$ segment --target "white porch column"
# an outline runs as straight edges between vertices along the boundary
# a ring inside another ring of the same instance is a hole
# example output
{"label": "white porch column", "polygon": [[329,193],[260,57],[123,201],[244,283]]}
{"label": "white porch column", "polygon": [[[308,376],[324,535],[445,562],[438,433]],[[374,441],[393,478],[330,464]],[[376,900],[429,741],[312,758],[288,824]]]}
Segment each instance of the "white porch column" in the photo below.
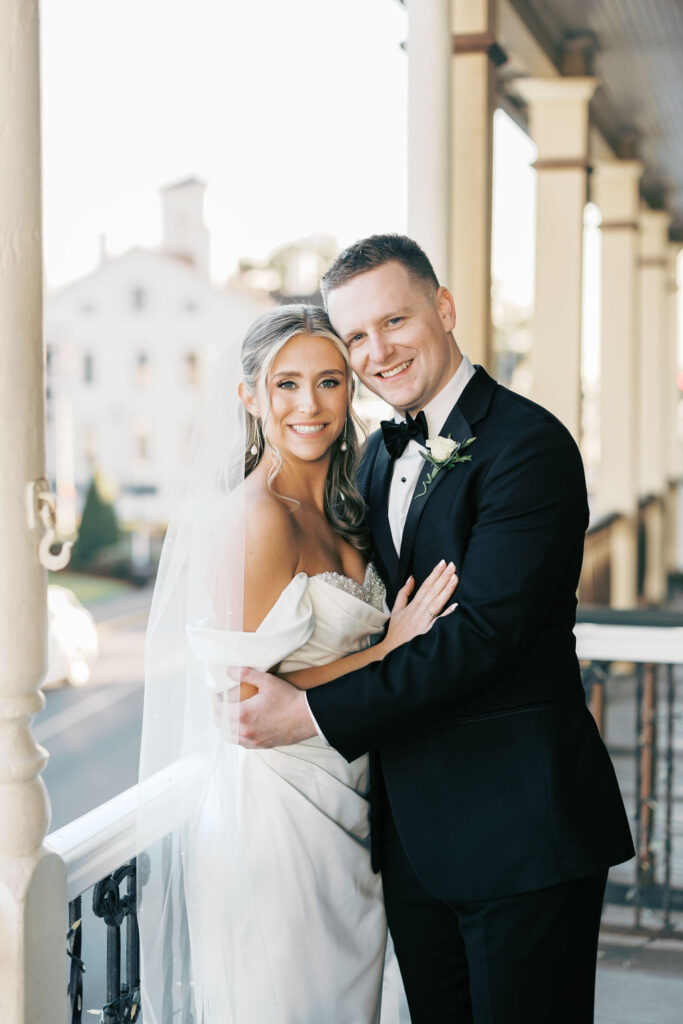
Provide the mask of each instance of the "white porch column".
{"label": "white porch column", "polygon": [[3,166],[0,182],[0,491],[0,538],[2,545],[2,571],[0,575],[0,1020],[5,1024],[56,1024],[66,1019],[65,974],[66,885],[63,863],[41,845],[49,823],[49,802],[40,774],[48,754],[31,739],[30,717],[44,705],[39,686],[45,670],[46,644],[46,575],[38,559],[39,527],[28,525],[29,486],[44,476],[44,392],[43,387],[38,0],[0,0],[0,134],[2,138]]}
{"label": "white porch column", "polygon": [[495,41],[495,6],[492,0],[457,0],[453,5],[454,50],[452,146],[453,176],[453,225],[451,235],[451,267],[457,319],[455,335],[463,349],[474,362],[488,365],[491,352],[491,251],[493,152],[493,116],[495,108],[495,79],[494,58],[505,59]]}
{"label": "white porch column", "polygon": [[679,371],[679,335],[680,327],[678,313],[679,289],[677,273],[678,259],[681,249],[681,242],[672,242],[667,247],[665,275],[666,333],[669,337],[665,344],[668,350],[666,354],[668,365],[665,371],[665,390],[668,413],[666,432],[668,439],[667,462],[667,474],[669,481],[678,481],[682,474],[682,453],[677,421],[678,415],[679,392],[677,384],[677,375]]}
{"label": "white porch column", "polygon": [[409,34],[407,46],[408,58],[408,234],[422,246],[430,259],[441,282],[452,286],[450,274],[451,180],[451,72],[452,50],[450,0],[407,0]]}
{"label": "white porch column", "polygon": [[639,275],[640,309],[640,365],[641,394],[639,424],[639,447],[638,470],[641,496],[663,494],[668,476],[670,449],[667,443],[666,426],[668,419],[668,405],[666,401],[665,374],[670,371],[672,361],[669,352],[669,336],[666,313],[666,292],[669,213],[643,208],[641,215]]}
{"label": "white porch column", "polygon": [[553,412],[568,427],[578,443],[581,431],[581,379],[580,375],[582,290],[583,211],[586,201],[588,157],[588,107],[598,81],[591,77],[562,77],[553,79],[522,79],[515,85],[528,104],[531,137],[537,146],[538,157],[535,165],[538,173],[537,198],[535,303],[531,365],[533,377],[532,397]]}
{"label": "white porch column", "polygon": [[669,243],[667,248],[665,274],[665,332],[668,337],[666,358],[669,364],[664,366],[666,414],[667,462],[666,468],[668,483],[666,508],[667,520],[666,539],[666,567],[669,572],[678,571],[678,525],[682,469],[681,464],[681,443],[678,420],[679,392],[677,378],[679,369],[678,346],[678,283],[677,266],[681,246],[679,242]]}
{"label": "white porch column", "polygon": [[648,604],[660,604],[666,595],[665,518],[669,450],[666,428],[668,421],[665,380],[671,364],[668,354],[668,333],[666,327],[666,294],[665,289],[668,240],[669,213],[644,208],[641,213],[639,276],[640,318],[639,374],[641,394],[639,409],[638,479],[641,498],[656,498],[646,507],[646,572],[643,597]]}
{"label": "white porch column", "polygon": [[644,167],[636,160],[609,160],[598,163],[592,179],[592,197],[602,213],[601,368],[600,412],[601,455],[596,509],[600,515],[619,513],[623,518],[612,527],[611,589],[610,604],[618,608],[635,607],[637,603],[637,543],[638,485],[636,456],[638,440],[637,424],[639,351],[638,344],[638,272],[639,182]]}

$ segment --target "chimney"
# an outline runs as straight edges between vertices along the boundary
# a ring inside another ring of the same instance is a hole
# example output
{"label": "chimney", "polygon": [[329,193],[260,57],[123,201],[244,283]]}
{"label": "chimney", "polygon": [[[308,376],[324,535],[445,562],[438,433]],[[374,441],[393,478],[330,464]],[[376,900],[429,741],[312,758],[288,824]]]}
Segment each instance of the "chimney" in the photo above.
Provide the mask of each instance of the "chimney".
{"label": "chimney", "polygon": [[209,277],[209,259],[210,237],[203,216],[205,184],[197,179],[191,178],[165,187],[161,190],[162,210],[162,250],[167,254],[183,260],[193,265],[205,276]]}

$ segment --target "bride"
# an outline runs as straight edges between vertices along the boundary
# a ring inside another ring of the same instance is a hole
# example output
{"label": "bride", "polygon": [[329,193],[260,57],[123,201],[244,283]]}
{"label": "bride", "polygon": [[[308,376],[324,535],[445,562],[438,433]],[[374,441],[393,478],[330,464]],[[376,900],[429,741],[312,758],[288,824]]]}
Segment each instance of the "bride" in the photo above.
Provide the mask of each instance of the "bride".
{"label": "bride", "polygon": [[[143,1019],[148,1024],[367,1024],[398,1024],[396,961],[385,971],[387,936],[380,877],[371,871],[368,830],[368,757],[348,763],[321,738],[270,750],[246,750],[236,744],[240,702],[254,690],[238,681],[240,665],[275,670],[301,688],[311,688],[378,658],[430,628],[439,614],[449,614],[457,579],[453,566],[440,563],[411,600],[412,580],[400,592],[390,617],[385,610],[384,585],[369,559],[370,540],[363,527],[364,503],[354,481],[360,453],[346,350],[321,308],[290,304],[267,313],[252,325],[242,346],[239,378],[227,361],[217,374],[194,445],[185,502],[168,532],[153,601],[146,650],[146,686],[141,759],[141,793],[162,775],[173,780],[176,822],[160,843],[143,839],[148,813],[141,809],[139,847],[148,851],[149,877],[140,879]],[[240,402],[232,409],[237,379]]]}

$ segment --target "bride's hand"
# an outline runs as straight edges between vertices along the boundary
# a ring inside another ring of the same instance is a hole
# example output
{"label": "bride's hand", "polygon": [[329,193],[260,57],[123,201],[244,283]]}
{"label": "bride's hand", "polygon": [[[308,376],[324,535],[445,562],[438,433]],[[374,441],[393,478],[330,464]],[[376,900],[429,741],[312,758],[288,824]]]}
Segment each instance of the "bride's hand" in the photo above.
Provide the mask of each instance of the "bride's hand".
{"label": "bride's hand", "polygon": [[456,608],[455,603],[446,607],[459,581],[453,563],[446,564],[442,559],[411,599],[411,594],[414,588],[414,578],[411,576],[398,593],[392,610],[387,633],[382,643],[386,653],[407,642],[419,635],[427,632],[438,618],[448,615]]}

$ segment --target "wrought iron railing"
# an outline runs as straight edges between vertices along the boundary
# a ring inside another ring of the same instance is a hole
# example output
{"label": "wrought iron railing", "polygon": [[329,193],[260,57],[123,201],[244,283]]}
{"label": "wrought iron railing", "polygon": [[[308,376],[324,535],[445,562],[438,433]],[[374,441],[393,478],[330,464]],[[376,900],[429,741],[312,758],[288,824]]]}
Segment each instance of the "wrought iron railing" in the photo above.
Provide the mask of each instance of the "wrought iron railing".
{"label": "wrought iron railing", "polygon": [[606,894],[608,909],[602,926],[631,934],[683,938],[683,776],[679,775],[683,765],[683,615],[651,610],[618,611],[606,608],[581,609],[577,629],[577,652],[582,662],[587,699],[612,757],[631,819],[637,858],[611,871]]}

